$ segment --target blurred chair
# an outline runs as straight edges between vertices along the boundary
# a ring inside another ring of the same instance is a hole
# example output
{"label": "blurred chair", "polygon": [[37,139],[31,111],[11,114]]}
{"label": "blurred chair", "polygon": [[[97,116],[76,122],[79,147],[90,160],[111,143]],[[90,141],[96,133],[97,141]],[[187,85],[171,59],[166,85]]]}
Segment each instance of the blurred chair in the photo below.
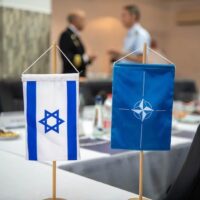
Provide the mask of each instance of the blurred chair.
{"label": "blurred chair", "polygon": [[174,96],[174,100],[178,100],[186,102],[189,102],[194,100],[197,99],[198,95],[198,91],[195,81],[191,80],[177,80],[175,81]]}
{"label": "blurred chair", "polygon": [[105,97],[108,93],[112,93],[112,81],[110,80],[95,80],[97,81],[93,81],[81,82],[80,85],[80,92],[82,95],[84,100],[84,104],[87,105],[94,105],[95,103],[95,99],[96,95],[103,95],[103,98],[105,98],[104,95]]}
{"label": "blurred chair", "polygon": [[[80,83],[80,91],[83,96],[85,103],[85,105],[94,105],[95,101],[95,96],[100,93],[106,93],[104,94],[112,93],[112,81],[110,80],[103,81],[99,80],[96,81],[91,81]],[[175,81],[174,96],[174,100],[178,100],[186,102],[189,102],[194,100],[197,99],[198,95],[198,90],[195,81],[191,80],[177,80]]]}
{"label": "blurred chair", "polygon": [[13,80],[9,79],[7,80],[4,79],[0,81],[0,112],[18,111],[22,111],[23,109],[23,97],[22,84],[20,80]]}
{"label": "blurred chair", "polygon": [[[0,80],[0,112],[17,111],[22,111],[23,109],[23,95],[22,84],[21,80],[3,79],[4,80]],[[105,81],[99,80],[94,81],[80,82],[80,88],[81,98],[83,98],[83,101],[84,105],[94,105],[95,101],[95,96],[99,94],[99,93],[104,94],[112,93],[112,81],[110,80],[103,80]]]}
{"label": "blurred chair", "polygon": [[199,126],[191,146],[187,157],[179,174],[174,183],[169,190],[165,196],[159,199],[164,200],[199,200],[200,198],[200,126]]}
{"label": "blurred chair", "polygon": [[[4,80],[0,80],[0,112],[15,111],[22,111],[23,109],[23,96],[22,85],[21,80],[11,79],[2,79]],[[105,99],[105,97],[108,93],[112,93],[112,80],[98,80],[94,81],[80,82],[80,90],[81,96],[83,103],[83,105],[94,105],[95,101],[95,96],[101,94]],[[190,80],[180,80],[175,82],[175,87],[174,98],[175,100],[179,100],[187,102],[191,101],[197,98],[198,91],[195,82]]]}

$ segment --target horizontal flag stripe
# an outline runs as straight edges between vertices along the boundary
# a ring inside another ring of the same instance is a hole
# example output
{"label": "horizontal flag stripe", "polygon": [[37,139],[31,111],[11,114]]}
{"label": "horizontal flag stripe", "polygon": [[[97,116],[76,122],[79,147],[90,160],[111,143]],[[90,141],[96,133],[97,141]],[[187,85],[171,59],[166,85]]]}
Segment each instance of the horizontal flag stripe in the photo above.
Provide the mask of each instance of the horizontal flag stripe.
{"label": "horizontal flag stripe", "polygon": [[27,107],[26,105],[27,111],[26,110],[27,116],[26,115],[27,120],[27,128],[28,136],[27,134],[28,146],[28,156],[29,160],[37,160],[37,138],[36,131],[37,133],[36,122],[36,82],[34,81],[29,81],[28,80],[26,89],[27,88],[26,92],[27,96]]}
{"label": "horizontal flag stripe", "polygon": [[76,117],[77,113],[76,107],[77,109],[76,96],[76,81],[67,81],[67,117],[68,121],[67,125],[67,129],[68,135],[67,133],[68,151],[68,159],[71,160],[76,160],[77,158],[77,115]]}

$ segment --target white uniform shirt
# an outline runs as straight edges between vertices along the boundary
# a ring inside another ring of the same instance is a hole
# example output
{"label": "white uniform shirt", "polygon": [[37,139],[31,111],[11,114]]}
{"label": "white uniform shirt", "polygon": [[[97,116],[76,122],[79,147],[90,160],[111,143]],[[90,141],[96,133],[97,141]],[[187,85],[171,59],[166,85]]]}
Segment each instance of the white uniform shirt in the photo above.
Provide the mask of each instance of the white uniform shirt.
{"label": "white uniform shirt", "polygon": [[151,46],[150,45],[151,40],[150,35],[147,30],[142,27],[139,23],[137,23],[133,25],[129,30],[126,37],[125,38],[124,43],[123,52],[128,54],[129,53],[134,52],[132,51],[139,50],[135,53],[137,54],[141,54],[143,51],[144,42],[145,43],[147,43],[147,46]]}

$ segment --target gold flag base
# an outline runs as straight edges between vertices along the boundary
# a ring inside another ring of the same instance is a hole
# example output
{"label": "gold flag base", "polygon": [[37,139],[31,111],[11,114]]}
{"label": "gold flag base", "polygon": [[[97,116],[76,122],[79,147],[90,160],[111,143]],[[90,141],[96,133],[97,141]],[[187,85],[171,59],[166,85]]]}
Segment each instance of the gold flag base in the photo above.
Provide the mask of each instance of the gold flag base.
{"label": "gold flag base", "polygon": [[[139,200],[139,197],[136,197],[128,199],[129,200]],[[142,197],[142,200],[150,200],[144,197]]]}
{"label": "gold flag base", "polygon": [[66,200],[68,199],[60,198],[47,198],[45,199],[42,200]]}

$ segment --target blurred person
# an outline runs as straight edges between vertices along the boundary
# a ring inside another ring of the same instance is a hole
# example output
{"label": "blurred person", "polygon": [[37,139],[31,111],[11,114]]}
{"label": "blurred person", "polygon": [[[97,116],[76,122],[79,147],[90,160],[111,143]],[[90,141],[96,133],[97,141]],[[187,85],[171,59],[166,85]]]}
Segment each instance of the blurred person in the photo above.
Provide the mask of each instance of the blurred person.
{"label": "blurred person", "polygon": [[127,57],[125,62],[129,61],[134,62],[142,62],[142,58],[143,50],[144,43],[147,43],[147,46],[150,46],[150,42],[151,40],[150,35],[146,29],[142,27],[140,23],[140,19],[141,15],[139,8],[135,5],[128,5],[123,7],[121,15],[121,20],[123,25],[127,30],[128,28],[128,32],[125,38],[124,43],[123,50],[121,51],[114,49],[110,49],[108,52],[110,55],[112,61],[115,61],[124,56],[136,50],[139,50],[133,55],[131,55]]}
{"label": "blurred person", "polygon": [[[61,34],[60,38],[59,43],[60,48],[63,52],[69,59],[80,73],[81,78],[86,76],[86,74],[87,66],[93,62],[95,60],[96,56],[94,55],[90,55],[86,53],[84,45],[80,38],[80,32],[84,30],[85,24],[85,19],[86,17],[84,12],[80,10],[77,10],[72,12],[67,16],[68,26],[65,31]],[[61,53],[61,57],[63,62],[63,68],[62,72],[65,73],[72,73],[76,72],[75,70],[63,55]]]}

